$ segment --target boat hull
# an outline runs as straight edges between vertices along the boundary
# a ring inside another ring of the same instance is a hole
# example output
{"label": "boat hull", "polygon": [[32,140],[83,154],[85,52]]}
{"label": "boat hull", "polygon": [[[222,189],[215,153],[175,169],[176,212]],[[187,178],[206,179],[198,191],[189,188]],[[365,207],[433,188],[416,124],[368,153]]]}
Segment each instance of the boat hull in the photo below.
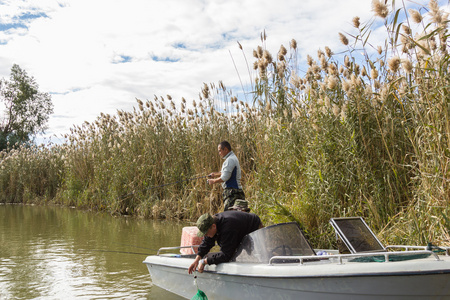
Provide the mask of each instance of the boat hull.
{"label": "boat hull", "polygon": [[176,258],[157,256],[149,256],[144,262],[147,266],[154,284],[176,294],[189,299],[197,293],[197,287],[207,295],[209,300],[220,299],[357,299],[450,299],[450,261],[448,256],[438,261],[430,259],[417,260],[412,264],[408,262],[382,262],[362,263],[322,261],[316,263],[276,265],[258,264],[229,263],[206,267],[204,273],[196,273],[197,278],[188,274],[187,269],[193,260],[185,258]]}

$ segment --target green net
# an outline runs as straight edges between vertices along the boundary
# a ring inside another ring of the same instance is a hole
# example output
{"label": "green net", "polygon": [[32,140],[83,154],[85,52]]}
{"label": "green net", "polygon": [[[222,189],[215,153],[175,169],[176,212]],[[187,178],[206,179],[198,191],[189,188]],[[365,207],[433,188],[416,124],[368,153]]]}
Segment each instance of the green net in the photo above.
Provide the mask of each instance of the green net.
{"label": "green net", "polygon": [[208,299],[206,295],[203,291],[198,289],[197,293],[190,299],[193,300],[208,300]]}

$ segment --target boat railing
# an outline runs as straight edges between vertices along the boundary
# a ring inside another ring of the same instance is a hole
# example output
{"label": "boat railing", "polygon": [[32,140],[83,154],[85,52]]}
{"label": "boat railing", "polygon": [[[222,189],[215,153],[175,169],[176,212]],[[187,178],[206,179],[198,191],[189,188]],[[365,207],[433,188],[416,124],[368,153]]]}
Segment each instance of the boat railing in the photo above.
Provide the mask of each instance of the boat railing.
{"label": "boat railing", "polygon": [[196,253],[194,248],[198,248],[200,246],[198,245],[192,245],[188,246],[184,246],[170,247],[163,247],[158,250],[157,255],[159,256],[161,251],[172,250],[177,250],[185,248],[190,248],[192,250],[192,254],[194,254]]}
{"label": "boat railing", "polygon": [[[411,249],[418,249],[425,250],[429,249],[427,248],[428,246],[407,245],[389,245],[385,247],[387,248],[385,249],[403,249],[406,251],[411,251]],[[450,247],[439,247],[441,246],[437,247],[440,251],[438,252],[444,251],[446,256],[449,256],[450,254]]]}
{"label": "boat railing", "polygon": [[269,265],[284,264],[289,262],[293,263],[297,263],[297,259],[300,266],[307,262],[332,259],[338,261],[338,264],[343,264],[343,259],[366,257],[377,257],[384,256],[384,262],[390,262],[389,258],[392,256],[405,255],[421,255],[425,254],[434,256],[435,260],[440,261],[438,254],[428,250],[420,250],[416,251],[403,251],[381,252],[360,253],[350,254],[341,254],[325,255],[317,256],[319,255],[307,256],[274,256],[269,260]]}

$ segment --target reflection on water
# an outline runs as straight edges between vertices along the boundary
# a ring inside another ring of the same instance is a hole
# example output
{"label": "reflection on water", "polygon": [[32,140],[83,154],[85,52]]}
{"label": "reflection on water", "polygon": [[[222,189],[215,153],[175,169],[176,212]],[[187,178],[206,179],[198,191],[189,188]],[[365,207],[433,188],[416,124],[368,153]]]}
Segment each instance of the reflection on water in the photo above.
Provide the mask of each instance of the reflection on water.
{"label": "reflection on water", "polygon": [[152,285],[150,276],[146,267],[142,262],[148,254],[154,254],[161,246],[179,246],[182,227],[187,225],[171,221],[140,220],[129,218],[117,218],[103,214],[86,212],[68,208],[13,205],[0,205],[0,299],[69,299],[73,298],[82,299],[182,299]]}

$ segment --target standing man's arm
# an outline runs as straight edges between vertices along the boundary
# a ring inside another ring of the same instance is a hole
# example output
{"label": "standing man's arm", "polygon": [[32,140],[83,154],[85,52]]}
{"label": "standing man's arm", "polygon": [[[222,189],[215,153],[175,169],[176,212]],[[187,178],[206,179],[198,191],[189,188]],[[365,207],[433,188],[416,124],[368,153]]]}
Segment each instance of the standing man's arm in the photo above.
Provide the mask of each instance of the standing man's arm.
{"label": "standing man's arm", "polygon": [[209,178],[216,178],[221,176],[221,172],[220,171],[218,172],[213,172],[208,175]]}

